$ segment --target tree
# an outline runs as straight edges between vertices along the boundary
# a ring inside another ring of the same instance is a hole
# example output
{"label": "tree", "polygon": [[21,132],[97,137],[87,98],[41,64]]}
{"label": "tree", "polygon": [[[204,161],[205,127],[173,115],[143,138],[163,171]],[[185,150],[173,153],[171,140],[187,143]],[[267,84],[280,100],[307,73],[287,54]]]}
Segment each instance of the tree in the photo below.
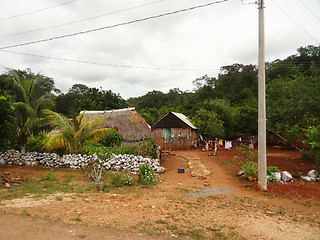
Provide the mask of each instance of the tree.
{"label": "tree", "polygon": [[193,122],[198,129],[199,133],[206,136],[211,137],[217,137],[222,136],[224,135],[223,122],[224,121],[220,120],[215,112],[211,112],[206,110],[207,109],[201,109],[196,112],[196,114],[192,119]]}
{"label": "tree", "polygon": [[109,131],[114,131],[113,129],[105,128],[99,128],[104,119],[100,118],[94,118],[89,120],[87,117],[82,114],[73,117],[73,120],[70,120],[62,115],[58,113],[45,109],[43,112],[45,116],[49,121],[51,126],[54,129],[48,135],[44,143],[44,148],[49,151],[56,150],[64,150],[69,153],[74,153],[78,151],[82,152],[85,145],[91,142],[98,142],[104,139]]}
{"label": "tree", "polygon": [[21,152],[24,153],[26,149],[26,145],[28,138],[36,133],[39,129],[40,124],[41,120],[42,120],[40,116],[41,112],[40,109],[47,108],[53,105],[53,96],[50,92],[42,95],[37,95],[36,87],[38,82],[43,79],[43,75],[31,75],[31,79],[28,75],[19,74],[16,70],[9,70],[8,79],[12,85],[12,90],[14,90],[16,94],[16,102],[12,105],[14,106],[17,120],[17,130],[18,140],[20,144],[21,148]]}
{"label": "tree", "polygon": [[128,105],[124,99],[122,99],[120,95],[114,93],[110,90],[104,90],[96,88],[90,88],[85,85],[81,84],[74,84],[69,90],[67,94],[62,94],[57,97],[56,102],[56,111],[70,117],[75,114],[83,110],[106,110],[124,108],[128,106]]}
{"label": "tree", "polygon": [[10,102],[9,102],[8,98],[1,94],[0,95],[0,113],[1,111],[0,118],[0,151],[6,150],[10,146],[11,140],[15,137],[13,136],[14,130],[14,126],[15,120],[14,113],[14,109]]}

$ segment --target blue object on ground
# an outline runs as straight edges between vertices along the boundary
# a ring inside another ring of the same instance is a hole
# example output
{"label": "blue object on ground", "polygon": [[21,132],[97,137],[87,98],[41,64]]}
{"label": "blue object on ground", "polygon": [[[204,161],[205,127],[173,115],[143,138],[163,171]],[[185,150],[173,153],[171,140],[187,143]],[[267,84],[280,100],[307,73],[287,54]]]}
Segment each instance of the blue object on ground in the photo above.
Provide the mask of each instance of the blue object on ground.
{"label": "blue object on ground", "polygon": [[185,172],[184,168],[178,168],[178,172],[180,173],[184,173]]}

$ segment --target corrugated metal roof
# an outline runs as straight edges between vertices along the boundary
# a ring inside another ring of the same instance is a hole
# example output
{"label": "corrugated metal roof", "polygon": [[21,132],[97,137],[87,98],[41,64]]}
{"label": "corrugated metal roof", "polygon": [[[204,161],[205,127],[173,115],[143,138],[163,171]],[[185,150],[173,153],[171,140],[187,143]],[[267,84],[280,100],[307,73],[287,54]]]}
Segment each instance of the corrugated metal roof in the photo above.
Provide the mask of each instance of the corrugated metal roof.
{"label": "corrugated metal roof", "polygon": [[127,111],[131,111],[135,110],[135,107],[130,107],[132,108],[118,109],[112,110],[98,111],[84,110],[79,113],[81,114],[94,114],[107,113],[116,112]]}
{"label": "corrugated metal roof", "polygon": [[184,122],[189,126],[194,129],[197,129],[191,122],[184,114],[175,112],[170,112],[173,114]]}

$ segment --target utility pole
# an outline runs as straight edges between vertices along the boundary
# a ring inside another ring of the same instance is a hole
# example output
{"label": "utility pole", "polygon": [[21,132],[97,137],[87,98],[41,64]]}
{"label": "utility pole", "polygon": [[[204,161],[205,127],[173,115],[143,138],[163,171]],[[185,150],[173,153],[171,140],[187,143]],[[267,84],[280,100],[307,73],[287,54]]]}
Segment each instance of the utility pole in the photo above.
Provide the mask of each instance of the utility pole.
{"label": "utility pole", "polygon": [[258,188],[262,191],[267,191],[267,169],[266,171],[267,166],[266,151],[266,109],[265,86],[265,51],[264,28],[264,0],[258,0],[259,18],[259,49],[258,53],[259,57],[258,64]]}

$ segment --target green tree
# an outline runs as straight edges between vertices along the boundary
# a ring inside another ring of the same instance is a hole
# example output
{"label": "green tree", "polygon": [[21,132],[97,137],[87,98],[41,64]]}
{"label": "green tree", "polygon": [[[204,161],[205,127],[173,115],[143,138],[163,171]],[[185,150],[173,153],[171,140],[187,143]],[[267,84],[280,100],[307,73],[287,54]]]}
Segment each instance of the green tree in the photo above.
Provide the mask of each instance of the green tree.
{"label": "green tree", "polygon": [[205,109],[201,109],[196,112],[196,114],[192,119],[193,122],[198,129],[199,133],[206,136],[211,137],[217,137],[222,136],[224,135],[223,122],[223,121],[219,119],[217,114],[215,112],[211,112]]}
{"label": "green tree", "polygon": [[72,121],[58,113],[45,109],[43,112],[45,116],[49,121],[51,126],[54,129],[48,135],[44,143],[44,148],[49,151],[56,150],[63,150],[69,153],[82,152],[85,145],[91,142],[98,142],[106,137],[109,131],[114,131],[114,129],[104,128],[100,128],[101,123],[103,122],[103,118],[97,118],[89,119],[82,114],[73,117]]}
{"label": "green tree", "polygon": [[14,109],[10,102],[9,102],[8,98],[0,94],[0,113],[1,111],[0,118],[0,152],[9,148],[14,137],[13,135],[15,131],[14,130],[15,117],[14,116]]}
{"label": "green tree", "polygon": [[48,93],[41,95],[37,95],[36,89],[37,83],[43,79],[43,75],[36,75],[30,79],[28,75],[19,74],[16,70],[9,70],[8,79],[12,85],[12,89],[16,92],[16,101],[13,105],[15,110],[17,121],[17,132],[18,140],[20,144],[21,148],[21,152],[24,153],[26,149],[26,144],[29,137],[35,134],[39,131],[41,124],[40,124],[42,120],[41,115],[41,109],[47,108],[53,106],[53,94]]}

